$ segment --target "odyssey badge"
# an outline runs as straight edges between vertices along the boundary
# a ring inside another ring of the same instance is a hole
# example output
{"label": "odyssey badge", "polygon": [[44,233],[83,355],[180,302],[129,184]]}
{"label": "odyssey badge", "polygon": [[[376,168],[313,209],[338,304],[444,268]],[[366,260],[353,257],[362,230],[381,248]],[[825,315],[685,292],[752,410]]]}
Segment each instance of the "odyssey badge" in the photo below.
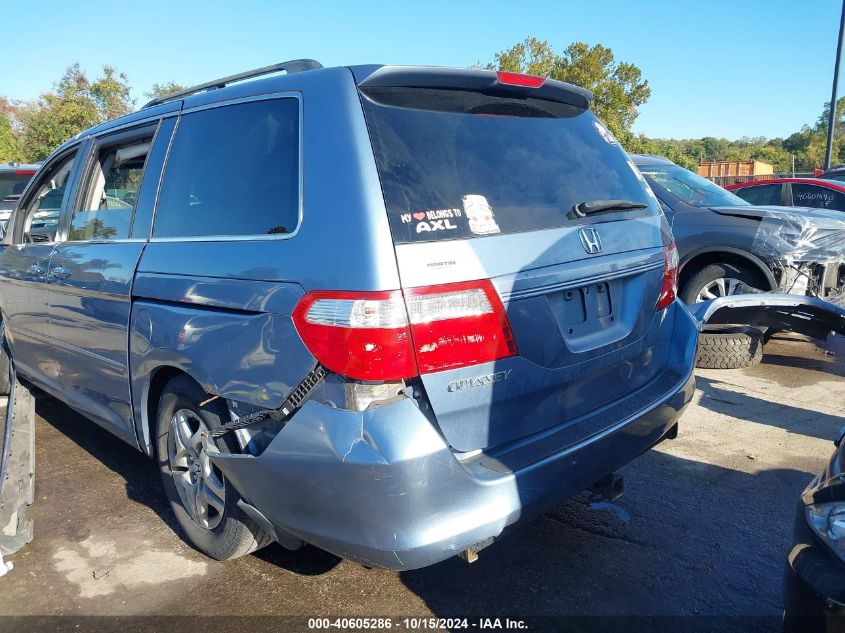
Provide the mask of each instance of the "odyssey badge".
{"label": "odyssey badge", "polygon": [[506,380],[512,371],[511,369],[492,373],[453,381],[448,384],[447,389],[449,393],[467,389],[487,385]]}

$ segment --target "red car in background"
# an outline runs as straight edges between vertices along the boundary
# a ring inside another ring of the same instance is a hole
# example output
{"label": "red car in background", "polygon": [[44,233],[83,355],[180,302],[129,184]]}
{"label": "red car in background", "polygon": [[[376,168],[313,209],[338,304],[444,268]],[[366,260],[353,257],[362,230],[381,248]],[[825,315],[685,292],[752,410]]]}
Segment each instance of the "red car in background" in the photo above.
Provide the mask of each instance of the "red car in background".
{"label": "red car in background", "polygon": [[725,188],[753,205],[769,205],[807,207],[845,211],[845,182],[816,178],[775,178],[734,184]]}

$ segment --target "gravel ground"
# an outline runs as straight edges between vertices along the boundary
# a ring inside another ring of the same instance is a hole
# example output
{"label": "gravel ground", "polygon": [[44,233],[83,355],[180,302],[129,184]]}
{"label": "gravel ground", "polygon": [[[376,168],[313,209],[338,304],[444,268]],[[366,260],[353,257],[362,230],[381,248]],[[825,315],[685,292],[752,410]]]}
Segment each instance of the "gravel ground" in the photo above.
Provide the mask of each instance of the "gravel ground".
{"label": "gravel ground", "polygon": [[[33,509],[35,541],[11,558],[16,568],[0,581],[0,615],[150,615],[443,616],[684,616],[685,629],[694,623],[725,624],[728,628],[774,630],[781,608],[781,579],[797,497],[832,452],[831,438],[845,422],[841,404],[845,399],[845,345],[841,339],[819,347],[798,337],[780,336],[767,345],[763,364],[749,369],[699,371],[696,399],[681,421],[680,436],[649,451],[624,469],[626,495],[615,502],[591,503],[585,496],[573,499],[484,550],[474,565],[455,558],[427,569],[401,573],[363,568],[311,547],[290,553],[275,544],[252,556],[224,563],[209,560],[182,542],[161,496],[157,470],[146,458],[54,400],[42,395],[37,401],[37,495]],[[569,619],[570,628],[590,628],[615,621]],[[532,629],[548,621],[534,620]]]}

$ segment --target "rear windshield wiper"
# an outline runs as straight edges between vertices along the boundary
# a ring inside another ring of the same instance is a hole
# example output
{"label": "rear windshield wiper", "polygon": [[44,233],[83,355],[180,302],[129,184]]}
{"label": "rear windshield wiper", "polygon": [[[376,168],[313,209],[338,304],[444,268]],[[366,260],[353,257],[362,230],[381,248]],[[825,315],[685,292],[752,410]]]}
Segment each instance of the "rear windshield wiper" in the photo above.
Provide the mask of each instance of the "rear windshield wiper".
{"label": "rear windshield wiper", "polygon": [[648,205],[628,200],[614,199],[609,200],[599,200],[587,201],[576,204],[572,210],[572,215],[578,218],[582,218],[592,214],[612,211],[625,210],[645,209]]}

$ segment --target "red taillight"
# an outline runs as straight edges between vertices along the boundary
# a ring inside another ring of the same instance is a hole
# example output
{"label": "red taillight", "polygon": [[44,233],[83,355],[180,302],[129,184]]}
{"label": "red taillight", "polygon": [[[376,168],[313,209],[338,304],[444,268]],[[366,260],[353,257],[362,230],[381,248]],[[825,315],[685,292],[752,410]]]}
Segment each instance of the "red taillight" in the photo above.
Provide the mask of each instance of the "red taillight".
{"label": "red taillight", "polygon": [[402,292],[348,292],[324,291],[308,293],[294,309],[293,318],[297,330],[310,351],[325,368],[353,379],[383,381],[405,379],[424,373],[488,362],[514,355],[517,350],[503,305],[489,280],[407,289],[403,300]]}
{"label": "red taillight", "polygon": [[418,366],[421,372],[433,372],[493,361],[515,355],[517,350],[507,316],[497,292],[489,280],[484,280],[409,289],[404,292]]}
{"label": "red taillight", "polygon": [[37,172],[34,170],[28,170],[19,169],[15,170],[15,175],[33,175]]}
{"label": "red taillight", "polygon": [[503,84],[508,85],[532,88],[540,88],[545,82],[547,78],[530,75],[501,71],[497,71],[497,78],[498,82]]}
{"label": "red taillight", "polygon": [[679,256],[675,242],[673,242],[663,248],[664,266],[664,270],[661,289],[656,310],[662,310],[671,304],[676,297],[678,279],[679,263]]}
{"label": "red taillight", "polygon": [[322,365],[330,371],[355,379],[381,381],[399,380],[417,375],[410,332],[401,292],[350,292],[319,291],[309,293],[299,302],[292,315],[297,329],[307,347]]}

